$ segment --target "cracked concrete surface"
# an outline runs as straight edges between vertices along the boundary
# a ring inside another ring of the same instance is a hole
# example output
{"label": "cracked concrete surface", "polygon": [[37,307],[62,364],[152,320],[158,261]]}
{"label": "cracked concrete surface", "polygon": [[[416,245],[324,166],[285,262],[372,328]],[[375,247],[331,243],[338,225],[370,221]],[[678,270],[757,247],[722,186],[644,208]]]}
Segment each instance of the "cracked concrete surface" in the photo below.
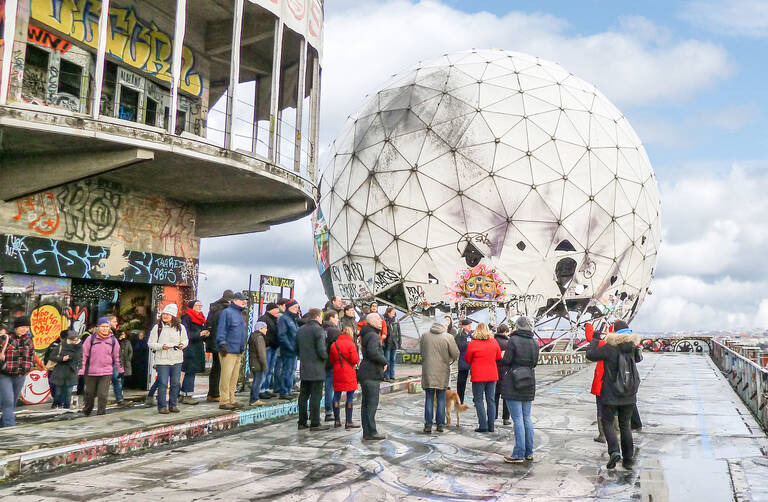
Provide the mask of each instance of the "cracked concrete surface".
{"label": "cracked concrete surface", "polygon": [[363,443],[359,431],[347,432],[342,429],[320,432],[297,431],[294,419],[226,437],[189,444],[185,446],[0,488],[0,498],[15,501],[94,501],[153,500],[173,501],[308,500],[338,501],[443,500],[685,501],[768,500],[768,439],[706,354],[647,354],[639,369],[644,380],[638,399],[645,428],[634,436],[639,449],[635,471],[605,469],[606,447],[591,440],[596,432],[594,399],[588,392],[593,366],[550,366],[537,368],[539,387],[532,414],[535,426],[535,462],[525,465],[503,464],[502,456],[511,452],[514,436],[512,426],[499,426],[493,434],[477,434],[474,407],[462,414],[462,428],[451,427],[446,434],[423,435],[423,394],[398,394],[382,398],[378,416],[379,428],[389,439],[376,443]]}

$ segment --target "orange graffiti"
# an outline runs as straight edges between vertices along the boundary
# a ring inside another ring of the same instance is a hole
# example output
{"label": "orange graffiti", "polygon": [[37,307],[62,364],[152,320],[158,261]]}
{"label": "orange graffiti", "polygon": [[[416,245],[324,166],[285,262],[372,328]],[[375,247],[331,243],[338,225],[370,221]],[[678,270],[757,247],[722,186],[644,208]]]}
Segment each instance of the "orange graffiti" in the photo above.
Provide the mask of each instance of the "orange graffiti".
{"label": "orange graffiti", "polygon": [[19,221],[23,218],[28,222],[29,229],[37,232],[42,235],[49,235],[54,233],[58,227],[59,223],[59,213],[54,194],[50,191],[27,196],[17,201],[17,213],[12,219]]}
{"label": "orange graffiti", "polygon": [[33,310],[30,320],[35,350],[41,350],[46,348],[59,337],[61,331],[67,327],[67,321],[62,317],[57,308],[51,305],[45,305]]}

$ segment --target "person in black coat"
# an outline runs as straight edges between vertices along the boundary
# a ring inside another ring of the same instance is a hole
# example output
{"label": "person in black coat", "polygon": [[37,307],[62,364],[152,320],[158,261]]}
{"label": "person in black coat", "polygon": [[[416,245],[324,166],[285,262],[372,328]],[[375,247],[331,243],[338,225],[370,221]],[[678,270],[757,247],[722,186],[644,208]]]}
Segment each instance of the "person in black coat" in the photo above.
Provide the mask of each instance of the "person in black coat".
{"label": "person in black coat", "polygon": [[65,335],[65,340],[61,341],[59,348],[50,355],[50,360],[57,364],[50,373],[49,380],[54,386],[56,390],[53,403],[55,407],[66,409],[70,409],[71,393],[78,380],[78,371],[82,362],[82,346],[80,342],[78,333],[73,330],[68,330]]}
{"label": "person in black coat", "polygon": [[182,396],[179,402],[189,405],[195,405],[199,402],[193,398],[196,374],[201,373],[205,370],[205,345],[210,332],[205,329],[207,322],[202,312],[202,303],[198,300],[191,300],[187,306],[187,310],[182,316],[180,320],[187,330],[188,344],[183,350],[184,357],[181,370],[185,373],[180,390]]}
{"label": "person in black coat", "polygon": [[266,343],[267,349],[267,367],[264,373],[261,389],[260,399],[269,399],[276,396],[268,389],[273,388],[272,383],[279,346],[278,337],[278,318],[280,311],[279,306],[275,303],[267,303],[265,313],[257,320],[265,323],[267,326]]}
{"label": "person in black coat", "polygon": [[325,332],[320,323],[322,319],[322,310],[313,308],[309,310],[305,318],[305,322],[299,329],[296,336],[295,349],[300,362],[300,392],[298,402],[299,412],[298,429],[307,429],[308,414],[310,421],[309,430],[314,431],[327,430],[330,426],[322,426],[320,422],[320,404],[323,394],[323,384],[325,380],[328,353],[325,341]]}
{"label": "person in black coat", "polygon": [[381,326],[383,321],[378,313],[370,313],[366,318],[366,325],[360,330],[361,350],[363,359],[359,366],[358,377],[362,392],[361,413],[362,417],[363,439],[375,441],[385,439],[383,435],[379,434],[376,427],[375,418],[379,400],[380,383],[383,379],[384,372],[387,367],[387,360],[384,355],[380,341]]}
{"label": "person in black coat", "polygon": [[[502,324],[498,328],[494,336],[494,337],[504,355],[509,339],[509,329],[506,324]],[[496,411],[495,415],[498,419],[499,414],[498,411],[499,401],[502,401],[503,417],[502,415],[504,425],[508,425],[511,423],[509,410],[505,400],[500,399],[501,393],[501,385],[497,385],[495,393],[496,407]],[[497,363],[497,368],[500,380],[504,374],[504,370],[501,359]]]}
{"label": "person in black coat", "polygon": [[539,344],[534,340],[532,319],[522,315],[516,322],[516,329],[509,338],[502,360],[501,393],[508,407],[514,423],[515,439],[515,445],[511,456],[504,457],[505,462],[512,463],[520,463],[533,460],[533,427],[530,414],[532,405],[535,395],[535,373],[534,369],[538,362]]}
{"label": "person in black coat", "polygon": [[[324,311],[323,318],[323,328],[325,331],[327,352],[330,357],[330,347],[337,339],[341,332],[339,325],[339,315],[336,310],[330,309]],[[329,422],[334,420],[333,409],[333,398],[334,394],[333,377],[333,366],[329,357],[326,361],[326,371],[324,388],[325,404],[325,421]]]}
{"label": "person in black coat", "polygon": [[[621,458],[624,468],[631,469],[634,463],[634,451],[631,427],[631,419],[636,403],[636,391],[628,395],[616,388],[616,376],[618,371],[620,358],[629,356],[632,366],[643,359],[638,345],[640,341],[639,336],[632,333],[626,322],[619,320],[614,323],[614,333],[610,333],[605,337],[605,345],[599,346],[599,336],[594,336],[587,349],[586,356],[590,361],[603,361],[604,369],[603,383],[600,396],[600,418],[603,423],[603,429],[610,457],[607,467],[613,469]],[[621,453],[619,455],[619,445],[613,425],[614,415],[618,415],[618,419],[621,441],[620,445]]]}
{"label": "person in black coat", "polygon": [[466,362],[465,357],[469,342],[472,340],[473,331],[470,319],[462,319],[460,322],[460,330],[455,336],[455,340],[460,352],[458,363],[457,384],[457,393],[462,404],[464,403],[466,384],[470,371],[470,364]]}
{"label": "person in black coat", "polygon": [[396,354],[401,345],[401,336],[400,327],[394,307],[389,306],[386,310],[384,316],[384,320],[387,326],[387,332],[386,337],[383,341],[383,350],[387,361],[387,369],[385,373],[385,380],[391,382],[395,382],[395,370]]}
{"label": "person in black coat", "polygon": [[219,401],[220,397],[220,393],[219,388],[221,372],[221,362],[219,358],[218,349],[216,341],[218,322],[222,311],[229,307],[234,295],[232,290],[227,289],[223,293],[220,299],[210,304],[209,311],[207,318],[206,327],[210,334],[206,340],[206,351],[212,353],[212,366],[209,375],[209,385],[207,401]]}

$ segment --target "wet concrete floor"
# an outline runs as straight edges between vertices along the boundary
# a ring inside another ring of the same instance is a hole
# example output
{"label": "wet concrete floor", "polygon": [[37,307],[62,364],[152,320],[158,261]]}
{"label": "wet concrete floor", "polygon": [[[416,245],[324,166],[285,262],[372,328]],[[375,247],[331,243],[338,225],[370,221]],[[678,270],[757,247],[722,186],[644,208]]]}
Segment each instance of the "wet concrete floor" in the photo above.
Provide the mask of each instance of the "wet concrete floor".
{"label": "wet concrete floor", "polygon": [[136,500],[169,501],[312,500],[335,501],[443,500],[688,501],[768,500],[768,439],[706,354],[648,354],[639,368],[644,379],[638,399],[645,428],[634,436],[639,449],[635,471],[605,469],[606,447],[592,440],[596,434],[594,398],[588,392],[593,367],[551,366],[537,368],[538,390],[532,413],[535,427],[535,462],[516,466],[503,463],[503,455],[511,453],[514,437],[512,426],[499,426],[494,434],[477,434],[474,407],[462,413],[462,425],[442,434],[423,435],[423,394],[399,394],[383,397],[378,415],[379,428],[389,439],[376,443],[361,442],[361,434],[340,429],[323,432],[297,431],[294,420],[95,467],[61,473],[40,480],[0,487],[0,499],[16,501],[113,501]]}

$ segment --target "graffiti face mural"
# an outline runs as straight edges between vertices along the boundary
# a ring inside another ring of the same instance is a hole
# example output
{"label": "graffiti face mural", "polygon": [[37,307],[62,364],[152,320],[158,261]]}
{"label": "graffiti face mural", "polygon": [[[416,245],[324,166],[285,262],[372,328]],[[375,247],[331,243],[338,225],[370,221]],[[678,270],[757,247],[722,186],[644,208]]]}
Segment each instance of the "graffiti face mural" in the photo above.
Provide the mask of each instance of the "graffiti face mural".
{"label": "graffiti face mural", "polygon": [[26,375],[21,394],[21,398],[24,403],[28,405],[32,405],[41,404],[47,401],[51,396],[51,392],[48,377],[48,371],[44,369],[33,369]]}
{"label": "graffiti face mural", "polygon": [[503,301],[505,292],[505,286],[500,276],[493,268],[481,264],[463,272],[454,283],[449,293],[449,297],[454,301]]}

